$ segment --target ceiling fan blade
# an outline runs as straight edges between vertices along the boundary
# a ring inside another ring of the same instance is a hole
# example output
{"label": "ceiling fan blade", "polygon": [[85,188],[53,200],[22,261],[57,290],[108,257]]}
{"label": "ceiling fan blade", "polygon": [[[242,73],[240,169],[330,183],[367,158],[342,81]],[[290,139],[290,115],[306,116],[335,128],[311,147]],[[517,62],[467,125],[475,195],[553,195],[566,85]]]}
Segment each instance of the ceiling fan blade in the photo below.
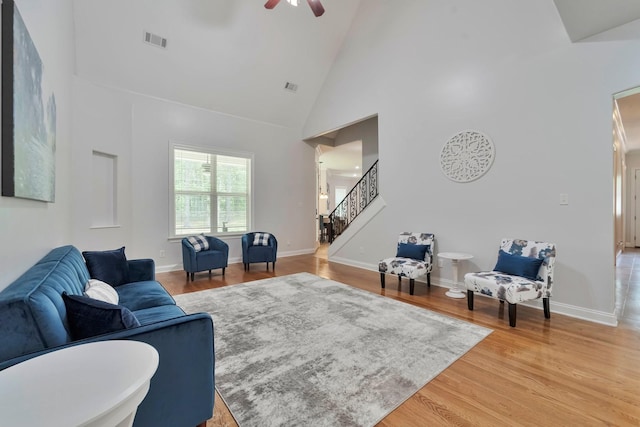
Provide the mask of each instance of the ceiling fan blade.
{"label": "ceiling fan blade", "polygon": [[264,7],[267,9],[272,9],[278,4],[280,0],[269,0],[265,3]]}
{"label": "ceiling fan blade", "polygon": [[324,7],[322,5],[319,0],[307,0],[307,1],[315,16],[318,17],[322,15],[325,11]]}

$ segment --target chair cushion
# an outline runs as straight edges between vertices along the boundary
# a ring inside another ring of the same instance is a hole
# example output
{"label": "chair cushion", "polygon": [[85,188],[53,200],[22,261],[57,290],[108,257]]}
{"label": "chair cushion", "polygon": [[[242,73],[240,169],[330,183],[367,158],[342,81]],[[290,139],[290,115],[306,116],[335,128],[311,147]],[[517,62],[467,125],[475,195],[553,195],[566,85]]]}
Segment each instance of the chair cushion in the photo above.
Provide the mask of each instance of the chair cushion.
{"label": "chair cushion", "polygon": [[113,304],[118,304],[119,300],[118,293],[113,287],[106,283],[102,281],[95,279],[91,279],[86,283],[84,291],[84,295],[94,299]]}
{"label": "chair cushion", "polygon": [[84,296],[74,295],[69,295],[65,292],[62,296],[65,304],[70,333],[73,340],[78,340],[115,331],[136,327],[141,325],[131,311],[124,307],[117,305],[107,303]]}
{"label": "chair cushion", "polygon": [[396,257],[409,258],[420,261],[424,261],[426,252],[430,249],[430,245],[423,245],[404,243],[398,243],[398,245]]}
{"label": "chair cushion", "polygon": [[196,252],[198,252],[209,249],[209,245],[208,241],[204,235],[197,235],[193,236],[190,236],[187,238],[194,248]]}
{"label": "chair cushion", "polygon": [[541,298],[550,297],[550,291],[545,285],[544,281],[533,281],[521,276],[510,275],[495,271],[487,272],[467,273],[464,278],[466,289],[476,292],[514,304],[530,300]]}
{"label": "chair cushion", "polygon": [[254,239],[252,244],[255,246],[268,246],[269,244],[269,240],[270,234],[268,233],[259,233],[259,232],[254,234]]}
{"label": "chair cushion", "polygon": [[497,263],[493,270],[511,275],[524,277],[531,280],[537,280],[538,272],[543,261],[542,259],[510,254],[500,249]]}
{"label": "chair cushion", "polygon": [[379,262],[379,272],[384,273],[394,274],[407,277],[411,279],[415,279],[430,272],[430,265],[424,261],[420,261],[409,258],[388,258]]}
{"label": "chair cushion", "polygon": [[86,262],[91,278],[100,280],[116,287],[129,282],[129,273],[128,266],[125,254],[125,246],[119,249],[104,251],[84,251],[82,254]]}

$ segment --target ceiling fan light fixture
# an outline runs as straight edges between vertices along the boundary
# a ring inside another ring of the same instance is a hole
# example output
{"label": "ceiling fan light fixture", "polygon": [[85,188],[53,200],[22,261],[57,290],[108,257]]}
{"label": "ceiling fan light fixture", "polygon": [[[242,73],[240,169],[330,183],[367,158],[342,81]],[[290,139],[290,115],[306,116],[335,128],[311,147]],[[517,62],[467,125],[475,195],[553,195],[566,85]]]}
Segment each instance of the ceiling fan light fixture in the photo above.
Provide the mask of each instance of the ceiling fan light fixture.
{"label": "ceiling fan light fixture", "polygon": [[[320,2],[320,0],[306,0],[313,13],[316,17],[320,17],[325,12],[324,8]],[[272,9],[277,6],[280,0],[267,0],[264,6],[267,9]],[[286,0],[290,5],[297,6],[300,0]]]}

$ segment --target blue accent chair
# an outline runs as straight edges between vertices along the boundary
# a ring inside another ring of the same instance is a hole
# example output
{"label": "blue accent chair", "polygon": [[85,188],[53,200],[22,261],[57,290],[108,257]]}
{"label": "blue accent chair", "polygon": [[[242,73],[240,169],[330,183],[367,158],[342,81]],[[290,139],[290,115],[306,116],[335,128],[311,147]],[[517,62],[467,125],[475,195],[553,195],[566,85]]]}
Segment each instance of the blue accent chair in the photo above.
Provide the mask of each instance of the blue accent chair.
{"label": "blue accent chair", "polygon": [[269,269],[269,262],[271,262],[275,271],[275,265],[277,254],[277,248],[278,244],[276,239],[273,234],[270,234],[267,246],[259,245],[253,245],[255,234],[258,232],[251,232],[243,235],[242,238],[242,246],[243,262],[245,271],[249,271],[250,263],[262,262],[266,262],[267,272]]}
{"label": "blue accent chair", "polygon": [[183,267],[187,275],[187,279],[193,281],[195,272],[208,271],[211,278],[211,269],[222,268],[222,275],[224,276],[226,268],[228,264],[228,256],[229,248],[227,243],[213,236],[205,236],[209,244],[209,249],[196,252],[194,246],[189,242],[188,238],[182,238]]}

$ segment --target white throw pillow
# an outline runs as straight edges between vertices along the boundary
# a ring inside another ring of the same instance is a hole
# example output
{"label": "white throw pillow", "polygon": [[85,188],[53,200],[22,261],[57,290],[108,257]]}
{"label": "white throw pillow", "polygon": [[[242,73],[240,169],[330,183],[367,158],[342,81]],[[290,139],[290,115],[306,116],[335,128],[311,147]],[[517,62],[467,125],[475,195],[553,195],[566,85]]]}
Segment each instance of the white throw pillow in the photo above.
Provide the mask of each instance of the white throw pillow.
{"label": "white throw pillow", "polygon": [[84,292],[85,296],[98,300],[116,305],[117,305],[119,301],[119,297],[117,291],[113,287],[106,283],[102,281],[95,279],[91,279],[86,283]]}

